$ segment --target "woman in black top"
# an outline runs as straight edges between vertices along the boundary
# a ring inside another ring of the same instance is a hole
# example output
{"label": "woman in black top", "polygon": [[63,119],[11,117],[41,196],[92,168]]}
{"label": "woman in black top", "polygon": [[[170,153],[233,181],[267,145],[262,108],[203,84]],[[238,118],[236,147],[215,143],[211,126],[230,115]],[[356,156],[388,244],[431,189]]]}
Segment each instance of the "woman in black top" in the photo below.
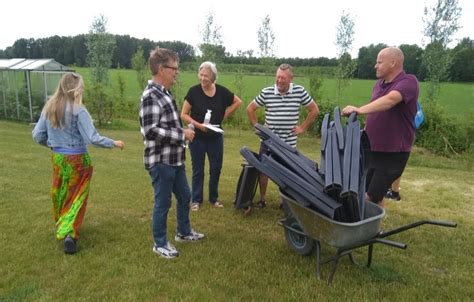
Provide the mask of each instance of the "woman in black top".
{"label": "woman in black top", "polygon": [[201,64],[199,68],[198,76],[200,83],[190,88],[185,98],[181,114],[181,118],[189,124],[194,126],[195,130],[195,138],[189,145],[192,162],[192,203],[191,210],[198,211],[203,202],[203,193],[205,157],[207,153],[209,164],[209,201],[213,207],[222,208],[223,206],[218,200],[218,188],[219,180],[223,159],[223,134],[206,128],[204,121],[206,113],[210,110],[211,112],[210,124],[217,127],[222,128],[222,121],[233,113],[241,104],[242,100],[222,85],[216,84],[217,74],[216,64],[206,61]]}

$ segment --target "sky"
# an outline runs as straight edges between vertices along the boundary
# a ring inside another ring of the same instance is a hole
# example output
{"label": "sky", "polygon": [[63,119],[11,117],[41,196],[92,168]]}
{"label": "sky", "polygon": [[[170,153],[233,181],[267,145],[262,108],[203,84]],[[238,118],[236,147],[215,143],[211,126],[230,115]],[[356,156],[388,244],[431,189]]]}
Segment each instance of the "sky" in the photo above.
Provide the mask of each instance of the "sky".
{"label": "sky", "polygon": [[[332,58],[337,56],[336,37],[337,27],[343,11],[349,13],[354,23],[354,39],[351,52],[352,56],[357,56],[359,48],[371,44],[384,43],[390,46],[397,46],[401,44],[416,44],[423,48],[423,11],[425,6],[433,7],[437,0],[400,0],[394,1],[364,0],[360,1],[350,0],[293,0],[289,1],[247,0],[228,1],[224,0],[195,0],[115,1],[85,0],[74,2],[59,0],[25,0],[20,2],[12,1],[4,1],[1,6],[0,29],[0,49],[4,49],[20,38],[42,38],[55,35],[64,36],[72,36],[88,33],[94,18],[102,14],[108,19],[107,28],[110,33],[148,39],[155,41],[169,41],[178,40],[196,47],[203,40],[202,31],[205,26],[206,16],[211,12],[214,16],[215,24],[221,27],[220,31],[226,51],[234,55],[239,51],[253,50],[256,57],[259,51],[257,32],[265,16],[269,14],[271,27],[275,35],[274,52],[277,57],[325,57]],[[459,23],[462,27],[453,37],[454,42],[449,46],[454,47],[459,40],[465,37],[474,38],[474,0],[459,0],[459,5],[462,9],[462,16]]]}

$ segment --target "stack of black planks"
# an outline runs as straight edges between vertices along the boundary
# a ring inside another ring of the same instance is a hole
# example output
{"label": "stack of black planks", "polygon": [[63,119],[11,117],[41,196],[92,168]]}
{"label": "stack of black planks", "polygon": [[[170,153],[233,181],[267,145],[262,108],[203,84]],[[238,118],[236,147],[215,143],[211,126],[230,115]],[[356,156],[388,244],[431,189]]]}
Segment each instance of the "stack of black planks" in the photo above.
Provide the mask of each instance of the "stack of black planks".
{"label": "stack of black planks", "polygon": [[347,120],[346,126],[341,124],[340,111],[337,106],[334,111],[334,119],[330,121],[329,113],[325,115],[321,129],[321,160],[320,165],[303,155],[296,149],[288,145],[269,129],[258,124],[255,126],[257,135],[262,139],[262,143],[268,148],[269,153],[261,155],[254,153],[245,147],[241,147],[241,153],[248,163],[254,167],[261,173],[265,174],[277,184],[282,192],[288,195],[301,204],[317,211],[332,219],[343,222],[356,222],[363,219],[365,182],[364,157],[368,142],[360,130],[360,124],[355,115],[351,115]]}

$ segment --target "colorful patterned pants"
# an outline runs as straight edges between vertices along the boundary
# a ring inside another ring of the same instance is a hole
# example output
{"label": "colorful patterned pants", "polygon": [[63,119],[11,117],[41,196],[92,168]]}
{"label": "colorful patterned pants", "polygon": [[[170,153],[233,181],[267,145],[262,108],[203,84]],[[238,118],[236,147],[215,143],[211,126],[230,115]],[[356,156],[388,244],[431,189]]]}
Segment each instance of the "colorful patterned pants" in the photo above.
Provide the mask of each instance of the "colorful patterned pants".
{"label": "colorful patterned pants", "polygon": [[69,235],[75,239],[79,238],[79,229],[82,224],[87,204],[93,168],[89,154],[65,155],[64,154],[52,153],[53,176],[52,179],[51,196],[53,204],[53,213],[56,224],[56,238],[60,240]]}

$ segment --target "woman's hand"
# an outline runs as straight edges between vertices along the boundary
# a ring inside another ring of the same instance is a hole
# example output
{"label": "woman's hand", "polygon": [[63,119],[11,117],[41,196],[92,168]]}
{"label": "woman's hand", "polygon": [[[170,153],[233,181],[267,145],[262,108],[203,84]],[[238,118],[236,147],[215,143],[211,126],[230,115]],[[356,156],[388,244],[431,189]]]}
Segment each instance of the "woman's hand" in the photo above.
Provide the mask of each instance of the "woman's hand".
{"label": "woman's hand", "polygon": [[197,123],[194,125],[196,125],[198,129],[202,132],[207,132],[208,130],[208,128],[203,125],[205,124],[201,123]]}
{"label": "woman's hand", "polygon": [[113,142],[114,146],[120,148],[122,151],[124,147],[124,142],[120,140],[117,140]]}

